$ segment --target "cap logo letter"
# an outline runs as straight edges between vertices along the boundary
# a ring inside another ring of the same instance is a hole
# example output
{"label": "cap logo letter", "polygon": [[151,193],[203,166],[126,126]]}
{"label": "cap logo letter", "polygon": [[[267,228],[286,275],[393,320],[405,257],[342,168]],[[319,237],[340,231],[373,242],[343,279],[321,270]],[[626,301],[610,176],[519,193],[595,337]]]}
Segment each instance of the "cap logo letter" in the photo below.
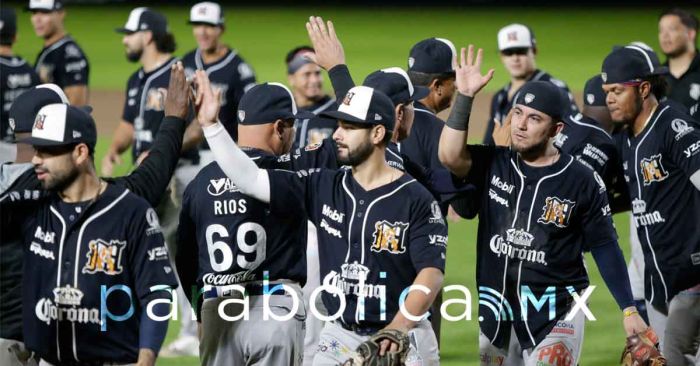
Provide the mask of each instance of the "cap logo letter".
{"label": "cap logo letter", "polygon": [[245,111],[243,110],[239,110],[238,112],[238,116],[240,121],[243,122],[245,118]]}
{"label": "cap logo letter", "polygon": [[607,73],[603,72],[602,74],[601,72],[601,77],[603,81],[603,82],[607,82]]}
{"label": "cap logo letter", "polygon": [[524,96],[524,100],[526,104],[527,104],[531,103],[535,98],[535,95],[531,94],[533,93],[528,93]]}
{"label": "cap logo letter", "polygon": [[343,102],[342,103],[346,105],[350,105],[351,101],[355,94],[354,92],[348,92],[343,100]]}
{"label": "cap logo letter", "polygon": [[199,15],[206,15],[207,11],[207,8],[203,6],[204,7],[200,7],[198,10]]}
{"label": "cap logo letter", "polygon": [[413,67],[414,63],[415,63],[415,59],[413,57],[409,57],[408,60],[408,64],[409,68]]}
{"label": "cap logo letter", "polygon": [[507,37],[508,41],[518,41],[518,37],[517,32],[513,31],[515,32],[509,32],[507,35]]}
{"label": "cap logo letter", "polygon": [[590,93],[589,93],[586,95],[587,101],[589,104],[593,104],[595,100],[595,98],[594,94]]}
{"label": "cap logo letter", "polygon": [[38,114],[35,120],[34,127],[35,129],[39,130],[43,130],[44,126],[45,118],[46,120],[46,115],[44,114]]}

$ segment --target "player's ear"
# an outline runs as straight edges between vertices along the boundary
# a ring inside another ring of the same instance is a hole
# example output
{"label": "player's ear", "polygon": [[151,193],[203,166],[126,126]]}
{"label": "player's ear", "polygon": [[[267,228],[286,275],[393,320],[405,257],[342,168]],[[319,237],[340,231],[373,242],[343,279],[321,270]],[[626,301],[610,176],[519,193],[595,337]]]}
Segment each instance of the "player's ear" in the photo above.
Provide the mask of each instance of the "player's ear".
{"label": "player's ear", "polygon": [[278,119],[273,123],[274,129],[274,134],[281,140],[283,140],[285,126],[284,125],[284,120],[280,119]]}
{"label": "player's ear", "polygon": [[561,121],[554,121],[552,131],[552,133],[550,137],[552,137],[552,138],[559,134],[562,130],[564,126],[564,123]]}
{"label": "player's ear", "polygon": [[652,88],[651,87],[651,83],[648,81],[644,81],[639,85],[638,89],[641,96],[643,100],[648,98],[651,93]]}
{"label": "player's ear", "polygon": [[405,116],[405,111],[404,106],[403,104],[399,104],[395,106],[396,123],[396,127],[394,128],[398,128],[398,125],[403,123]]}
{"label": "player's ear", "polygon": [[436,91],[436,92],[441,88],[442,84],[442,83],[439,78],[434,78],[430,83],[428,86],[428,88],[432,91]]}
{"label": "player's ear", "polygon": [[73,159],[76,165],[81,165],[89,159],[90,159],[90,153],[89,149],[87,145],[83,143],[77,144],[74,148],[72,153]]}

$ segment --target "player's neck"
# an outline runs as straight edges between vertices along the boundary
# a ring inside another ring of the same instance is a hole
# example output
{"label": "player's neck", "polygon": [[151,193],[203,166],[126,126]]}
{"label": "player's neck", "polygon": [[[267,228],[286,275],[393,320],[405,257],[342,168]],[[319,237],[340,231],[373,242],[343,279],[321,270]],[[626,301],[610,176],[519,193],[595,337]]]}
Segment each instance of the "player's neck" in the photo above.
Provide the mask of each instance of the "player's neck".
{"label": "player's neck", "polygon": [[385,158],[385,149],[376,148],[370,156],[362,163],[352,167],[352,173],[354,178],[361,187],[366,191],[378,188],[392,182],[400,177],[402,173],[388,165]]}
{"label": "player's neck", "polygon": [[152,71],[157,69],[164,64],[171,58],[171,54],[167,53],[161,53],[156,50],[155,47],[149,47],[144,49],[140,62],[141,62],[144,72],[148,73]]}
{"label": "player's neck", "polygon": [[64,202],[71,203],[83,202],[95,199],[103,189],[102,182],[95,173],[94,169],[91,169],[87,172],[81,173],[70,185],[60,192],[60,196]]}
{"label": "player's neck", "polygon": [[656,110],[658,106],[658,102],[654,96],[650,95],[643,103],[641,112],[637,116],[633,122],[631,127],[634,136],[639,135],[644,129],[649,122],[651,118]]}
{"label": "player's neck", "polygon": [[552,165],[558,161],[560,157],[559,151],[553,144],[551,140],[542,151],[531,152],[527,153],[519,153],[520,158],[528,165],[534,167],[544,167]]}
{"label": "player's neck", "polygon": [[64,30],[63,29],[59,29],[50,36],[44,39],[44,47],[47,47],[55,43],[66,36],[66,34]]}
{"label": "player's neck", "polygon": [[689,68],[696,54],[696,49],[690,46],[687,51],[677,56],[668,59],[669,69],[670,73],[676,78],[680,78]]}
{"label": "player's neck", "polygon": [[228,47],[222,44],[218,44],[213,50],[200,50],[201,57],[204,64],[210,64],[218,61],[224,57],[228,51]]}
{"label": "player's neck", "polygon": [[420,103],[433,113],[438,113],[438,108],[439,110],[437,103],[434,99],[435,98],[431,98],[432,94],[432,93],[430,94],[424,98],[419,100]]}
{"label": "player's neck", "polygon": [[238,145],[242,148],[252,148],[268,152],[269,153],[277,155],[269,140],[270,133],[265,131],[261,130],[261,126],[252,125],[248,126],[239,125],[238,128],[239,132],[238,137]]}
{"label": "player's neck", "polygon": [[318,102],[322,97],[323,99],[323,95],[320,95],[314,98],[310,98],[303,94],[295,90],[293,90],[294,99],[296,103],[297,107],[305,108],[313,105]]}
{"label": "player's neck", "polygon": [[0,56],[4,56],[8,57],[13,56],[12,46],[9,46],[4,45],[0,46]]}

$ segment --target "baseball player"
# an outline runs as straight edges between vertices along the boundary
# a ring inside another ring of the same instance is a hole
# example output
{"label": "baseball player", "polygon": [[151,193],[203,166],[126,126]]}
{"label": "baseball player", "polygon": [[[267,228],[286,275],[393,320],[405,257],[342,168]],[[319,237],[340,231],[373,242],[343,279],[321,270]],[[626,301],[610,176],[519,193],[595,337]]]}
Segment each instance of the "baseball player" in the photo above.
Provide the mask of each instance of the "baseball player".
{"label": "baseball player", "polygon": [[89,92],[88,88],[90,67],[86,55],[72,37],[66,33],[64,26],[65,13],[63,0],[29,0],[28,10],[32,12],[31,19],[32,25],[37,36],[43,38],[44,47],[37,57],[34,67],[42,83],[53,83],[61,87],[72,105],[84,105],[88,104]]}
{"label": "baseball player", "polygon": [[[0,310],[3,346],[0,350],[0,364],[7,365],[23,364],[29,355],[22,343],[22,252],[24,245],[20,233],[12,228],[20,227],[18,221],[21,217],[15,210],[4,205],[18,202],[42,199],[45,193],[41,191],[41,184],[33,170],[30,162],[34,154],[34,150],[25,144],[17,144],[17,158],[14,163],[0,166],[0,202],[3,206],[0,212],[2,222],[0,256],[2,260],[0,267],[0,281],[3,285]],[[157,204],[167,186],[179,155],[182,138],[185,128],[186,107],[189,90],[186,85],[182,67],[170,86],[166,108],[167,117],[163,123],[153,147],[152,152],[130,176],[107,179],[111,183],[122,186],[143,197],[152,204]],[[8,114],[15,120],[15,139],[20,140],[30,136],[36,114],[43,106],[56,103],[67,103],[67,98],[58,86],[51,84],[42,84],[19,96]]]}
{"label": "baseball player", "polygon": [[[163,117],[163,106],[164,96],[158,88],[166,88],[169,80],[169,70],[176,60],[171,54],[175,49],[175,42],[172,34],[167,31],[167,21],[163,15],[148,8],[141,8],[132,10],[124,27],[115,30],[119,33],[124,33],[123,42],[126,48],[126,56],[129,61],[141,63],[142,67],[131,76],[127,83],[125,104],[121,121],[114,133],[112,143],[102,162],[102,175],[111,176],[115,164],[121,164],[120,154],[132,146],[132,159],[136,162],[141,160],[150,147]],[[183,155],[188,158],[196,159],[197,155],[195,150]]]}
{"label": "baseball player", "polygon": [[31,162],[43,188],[52,192],[48,197],[34,201],[27,207],[20,225],[24,243],[23,304],[23,330],[26,346],[42,359],[41,364],[116,364],[135,363],[154,366],[157,353],[166,333],[172,290],[178,283],[169,265],[168,256],[155,212],[146,202],[123,187],[103,181],[97,177],[92,159],[97,136],[94,120],[84,110],[65,104],[49,104],[38,111],[30,138],[21,141],[32,145],[37,150]]}
{"label": "baseball player", "polygon": [[632,45],[614,49],[603,62],[601,74],[607,96],[606,100],[613,122],[626,125],[619,146],[624,174],[631,200],[633,219],[644,254],[645,268],[645,295],[650,324],[659,332],[662,350],[672,364],[680,364],[677,357],[685,352],[694,337],[687,337],[687,326],[695,326],[689,333],[697,331],[696,322],[675,320],[671,328],[671,318],[697,306],[700,262],[696,257],[700,249],[700,243],[697,224],[674,231],[674,224],[695,218],[700,202],[700,125],[683,111],[670,106],[665,102],[659,103],[652,90],[652,85],[662,79],[664,70],[651,63],[646,52]]}
{"label": "baseball player", "polygon": [[[211,2],[201,2],[191,7],[189,22],[192,26],[192,31],[198,47],[185,55],[182,59],[188,77],[193,76],[195,70],[205,70],[208,74],[213,86],[222,90],[222,105],[219,118],[233,138],[237,140],[237,126],[236,113],[238,103],[244,93],[255,85],[256,79],[253,69],[242,57],[238,51],[227,46],[221,39],[225,31],[225,23],[223,11],[219,4]],[[213,160],[204,143],[202,156],[207,155],[203,167]],[[191,129],[198,125],[193,123]],[[199,131],[201,141],[204,140]]]}
{"label": "baseball player", "polygon": [[583,250],[591,250],[601,273],[623,314],[623,324],[628,336],[648,328],[634,307],[624,259],[618,246],[607,198],[605,184],[600,176],[554,146],[555,136],[562,130],[566,105],[559,88],[550,82],[532,81],[524,84],[513,103],[511,147],[466,145],[469,115],[474,95],[492,78],[493,70],[482,76],[480,71],[482,50],[478,51],[475,59],[473,45],[461,50],[461,59],[456,71],[457,98],[442,134],[439,149],[440,161],[457,176],[476,185],[480,202],[477,259],[477,283],[480,289],[480,357],[482,365],[501,365],[508,356],[508,346],[512,331],[519,341],[524,365],[555,364],[577,364],[583,340],[584,313],[577,310],[587,296],[588,276],[582,258]]}
{"label": "baseball player", "polygon": [[685,10],[677,8],[665,10],[659,17],[659,42],[662,52],[666,55],[667,59],[665,64],[669,69],[666,79],[669,85],[669,98],[683,104],[686,108],[690,108],[700,100],[700,54],[697,50],[698,26],[698,18],[693,14]]}
{"label": "baseball player", "polygon": [[537,52],[537,46],[535,37],[530,27],[522,24],[511,24],[499,30],[498,35],[498,46],[503,64],[510,76],[510,83],[496,93],[493,97],[491,104],[491,112],[483,142],[487,144],[494,144],[492,136],[495,124],[501,124],[504,120],[512,106],[512,100],[522,85],[529,81],[548,81],[554,84],[568,96],[570,109],[567,113],[575,115],[578,111],[573,96],[564,82],[537,68],[535,59]]}
{"label": "baseball player", "polygon": [[[301,363],[306,311],[301,301],[301,286],[306,282],[306,268],[303,260],[307,229],[304,215],[278,215],[271,212],[269,205],[241,192],[224,173],[215,161],[203,168],[185,190],[178,233],[177,268],[183,285],[188,287],[186,292],[196,294],[203,288],[201,311],[202,334],[200,359],[203,365],[243,364],[296,365]],[[261,168],[272,169],[279,167],[278,156],[288,152],[294,139],[294,119],[312,117],[311,113],[298,110],[289,90],[280,83],[266,83],[255,86],[244,95],[239,104],[239,143],[245,154]],[[263,306],[265,294],[263,280],[268,281],[273,286],[284,283],[285,289],[268,296],[274,313],[285,314],[293,308],[294,316],[285,320],[267,319]],[[217,310],[233,299],[241,300],[244,294],[239,291],[246,291],[245,301],[249,302],[248,317],[244,320],[231,321],[229,317],[237,316],[242,309],[228,306],[224,318]],[[198,88],[208,88],[206,84],[199,83]]]}
{"label": "baseball player", "polygon": [[[323,113],[328,117],[336,118],[341,122],[333,136],[337,143],[339,159],[342,164],[352,166],[347,170],[332,170],[314,169],[298,173],[261,169],[235,145],[219,123],[212,123],[216,115],[200,116],[197,120],[204,125],[204,133],[223,171],[242,192],[264,202],[269,202],[272,213],[296,215],[304,211],[319,229],[319,251],[323,282],[328,291],[321,295],[332,320],[324,326],[314,364],[340,363],[351,357],[351,352],[370,335],[384,328],[397,329],[408,332],[413,341],[407,364],[421,360],[425,364],[438,364],[437,343],[429,322],[421,317],[429,307],[442,282],[447,232],[442,215],[430,194],[412,178],[389,166],[384,157],[395,119],[393,103],[387,96],[368,87],[360,86],[350,89],[337,111]],[[399,301],[402,291],[413,284],[422,286],[425,292],[409,291],[403,303],[404,313],[399,312]],[[382,353],[393,345],[384,343]],[[205,99],[216,100],[203,91]]]}
{"label": "baseball player", "polygon": [[0,8],[0,84],[4,87],[0,97],[0,163],[2,163],[14,160],[15,146],[12,136],[12,126],[9,120],[8,114],[10,107],[15,99],[21,94],[39,83],[38,77],[31,66],[23,59],[13,54],[12,47],[16,39],[17,23],[15,10],[11,8]]}
{"label": "baseball player", "polygon": [[454,83],[454,70],[451,65],[455,54],[455,47],[451,41],[441,38],[429,38],[419,42],[412,47],[409,55],[407,73],[414,86],[426,87],[430,90],[427,96],[414,102],[415,116],[410,136],[401,142],[401,150],[411,161],[426,167],[441,167],[437,154],[437,147],[444,122],[435,115],[448,108],[453,98],[455,90]]}
{"label": "baseball player", "polygon": [[[336,107],[334,99],[323,92],[323,79],[321,67],[313,61],[314,57],[314,49],[309,46],[300,46],[289,51],[285,59],[287,70],[288,83],[300,109],[308,111],[317,115],[327,110],[331,110]],[[312,118],[297,121],[295,142],[292,149],[315,144],[331,137],[337,125],[337,120],[317,116]]]}

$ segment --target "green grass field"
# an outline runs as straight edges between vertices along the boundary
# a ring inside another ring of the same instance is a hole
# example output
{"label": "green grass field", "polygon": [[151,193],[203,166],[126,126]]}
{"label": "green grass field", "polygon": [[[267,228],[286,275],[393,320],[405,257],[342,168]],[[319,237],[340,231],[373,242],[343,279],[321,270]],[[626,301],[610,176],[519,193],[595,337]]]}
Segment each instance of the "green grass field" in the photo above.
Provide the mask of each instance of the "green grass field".
{"label": "green grass field", "polygon": [[[227,28],[225,40],[239,51],[254,67],[261,81],[285,81],[284,57],[288,49],[308,42],[303,22],[309,15],[316,14],[335,21],[337,30],[344,44],[348,62],[357,79],[376,69],[392,66],[405,67],[410,46],[421,39],[433,36],[449,38],[459,46],[473,43],[485,49],[485,65],[496,69],[495,79],[487,88],[495,91],[507,81],[496,50],[496,31],[510,22],[524,22],[534,29],[539,46],[538,65],[568,83],[573,90],[581,90],[586,79],[598,72],[603,58],[613,45],[641,41],[658,48],[656,20],[659,9],[608,8],[604,9],[563,9],[413,8],[409,7],[389,9],[290,8],[226,8]],[[68,30],[85,50],[91,63],[91,88],[107,90],[123,90],[128,76],[139,66],[126,62],[120,36],[112,30],[124,24],[130,8],[107,6],[81,6],[68,9],[66,22]],[[477,343],[478,325],[476,312],[478,295],[474,284],[476,221],[451,224],[450,242],[446,283],[465,285],[472,291],[472,321],[453,323],[447,322],[443,324],[441,357],[444,365],[478,365]],[[613,365],[617,363],[624,340],[620,312],[601,279],[591,259],[587,256],[592,283],[597,286],[589,305],[598,321],[587,322],[585,343],[580,365]],[[184,7],[162,7],[178,40],[178,56],[195,47],[187,22],[188,9]],[[20,13],[17,53],[33,61],[41,46],[30,26],[28,13]],[[626,216],[615,216],[622,249],[628,251],[628,221]],[[158,360],[158,365],[192,365],[198,362],[193,358]],[[110,141],[109,136],[102,136],[98,145],[98,163]],[[177,332],[177,323],[172,323],[167,340],[173,340]],[[463,309],[454,308],[450,313],[460,313]],[[124,173],[127,168],[123,167],[117,173]]]}

